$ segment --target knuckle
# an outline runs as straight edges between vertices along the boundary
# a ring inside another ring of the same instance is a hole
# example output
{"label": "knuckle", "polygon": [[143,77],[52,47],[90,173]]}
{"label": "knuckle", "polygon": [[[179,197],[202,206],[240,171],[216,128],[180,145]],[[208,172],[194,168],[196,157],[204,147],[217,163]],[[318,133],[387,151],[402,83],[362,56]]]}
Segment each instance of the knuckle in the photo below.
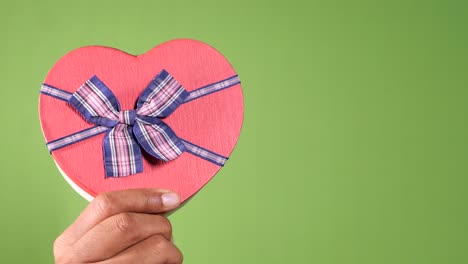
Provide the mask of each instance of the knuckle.
{"label": "knuckle", "polygon": [[164,252],[169,246],[169,241],[166,240],[163,236],[159,235],[156,235],[152,237],[152,242],[154,250],[153,251],[154,254],[157,255],[161,254],[161,252]]}
{"label": "knuckle", "polygon": [[68,247],[65,246],[60,236],[53,242],[53,252],[56,263],[66,263],[65,258],[68,257],[67,251],[68,252],[69,252]]}
{"label": "knuckle", "polygon": [[173,233],[172,232],[172,225],[171,223],[166,217],[158,215],[158,220],[160,227],[162,231],[162,233],[169,234]]}
{"label": "knuckle", "polygon": [[145,198],[144,197],[144,202],[143,207],[146,209],[154,210],[160,207],[161,207],[162,203],[161,201],[161,197],[157,195],[155,197],[154,193],[148,192],[149,191],[146,191],[142,192]]}
{"label": "knuckle", "polygon": [[53,243],[53,249],[54,253],[57,252],[59,252],[61,247],[62,247],[62,243],[60,237],[56,239],[55,240]]}
{"label": "knuckle", "polygon": [[63,258],[64,257],[60,258],[55,258],[55,264],[67,264],[78,263],[76,262],[75,262],[71,259],[67,258]]}
{"label": "knuckle", "polygon": [[176,253],[174,255],[174,261],[176,264],[180,264],[183,263],[183,259],[184,259],[182,252],[178,249],[176,247]]}
{"label": "knuckle", "polygon": [[67,264],[76,263],[78,262],[74,261],[74,257],[69,253],[65,254],[57,255],[54,254],[54,259],[56,264]]}
{"label": "knuckle", "polygon": [[165,259],[167,263],[170,263],[179,264],[183,262],[183,255],[179,249],[171,242],[164,238],[164,236],[160,235],[155,235],[151,237],[151,244],[152,244],[150,253],[159,259],[163,258],[164,259]]}
{"label": "knuckle", "polygon": [[93,201],[97,210],[99,215],[106,216],[111,215],[113,210],[113,204],[111,196],[107,193],[103,193],[96,197]]}
{"label": "knuckle", "polygon": [[122,233],[126,233],[130,231],[134,225],[135,224],[135,220],[133,216],[130,213],[126,212],[124,213],[118,214],[115,218],[114,223],[118,231]]}

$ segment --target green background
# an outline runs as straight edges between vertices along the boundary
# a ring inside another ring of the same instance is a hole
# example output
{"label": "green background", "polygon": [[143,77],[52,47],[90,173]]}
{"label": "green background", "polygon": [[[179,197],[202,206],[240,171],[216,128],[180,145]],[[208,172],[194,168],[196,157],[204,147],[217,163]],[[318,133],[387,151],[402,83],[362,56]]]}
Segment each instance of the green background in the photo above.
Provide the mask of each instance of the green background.
{"label": "green background", "polygon": [[242,0],[234,1],[88,1],[40,1],[0,0],[0,116],[1,120],[0,141],[0,263],[53,263],[52,242],[74,219],[87,203],[62,179],[46,149],[38,120],[37,103],[40,84],[55,61],[72,49],[93,44],[115,47],[133,54],[141,54],[158,44],[174,38],[195,38],[213,45],[229,59],[242,79],[245,98],[245,122],[238,145],[226,167],[197,195],[183,208],[171,216],[176,242],[185,255],[185,263],[373,263],[468,263],[467,201],[468,137],[467,115],[468,83],[468,5],[466,1],[265,1]]}

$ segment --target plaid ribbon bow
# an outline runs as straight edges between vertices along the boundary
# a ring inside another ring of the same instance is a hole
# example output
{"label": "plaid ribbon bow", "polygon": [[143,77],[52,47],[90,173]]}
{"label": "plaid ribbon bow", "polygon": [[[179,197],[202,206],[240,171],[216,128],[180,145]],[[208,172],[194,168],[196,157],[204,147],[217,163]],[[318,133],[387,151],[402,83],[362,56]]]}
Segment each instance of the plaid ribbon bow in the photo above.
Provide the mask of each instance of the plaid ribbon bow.
{"label": "plaid ribbon bow", "polygon": [[42,86],[41,93],[69,102],[86,120],[96,125],[96,126],[47,143],[49,150],[52,151],[107,131],[104,138],[103,149],[106,177],[119,177],[139,173],[143,171],[142,153],[140,147],[150,155],[160,160],[167,161],[175,159],[185,151],[222,166],[227,158],[191,143],[176,136],[173,130],[160,119],[167,117],[182,104],[217,91],[230,87],[240,82],[237,75],[216,83],[195,90],[188,93],[181,84],[166,71],[162,70],[143,91],[139,97],[134,110],[122,110],[117,99],[110,89],[96,76],[92,77],[73,94],[46,84]]}

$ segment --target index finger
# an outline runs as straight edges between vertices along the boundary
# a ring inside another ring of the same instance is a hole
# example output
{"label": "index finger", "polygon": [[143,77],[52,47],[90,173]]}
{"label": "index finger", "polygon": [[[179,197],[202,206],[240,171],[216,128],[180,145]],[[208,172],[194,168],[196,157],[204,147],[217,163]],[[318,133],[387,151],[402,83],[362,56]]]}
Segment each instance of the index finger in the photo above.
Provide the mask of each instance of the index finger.
{"label": "index finger", "polygon": [[176,208],[180,203],[180,198],[177,193],[160,189],[131,189],[104,193],[96,197],[82,212],[72,225],[65,230],[57,239],[61,244],[70,245],[74,243],[88,231],[102,221],[114,215],[125,212],[144,213],[161,213],[169,211]]}

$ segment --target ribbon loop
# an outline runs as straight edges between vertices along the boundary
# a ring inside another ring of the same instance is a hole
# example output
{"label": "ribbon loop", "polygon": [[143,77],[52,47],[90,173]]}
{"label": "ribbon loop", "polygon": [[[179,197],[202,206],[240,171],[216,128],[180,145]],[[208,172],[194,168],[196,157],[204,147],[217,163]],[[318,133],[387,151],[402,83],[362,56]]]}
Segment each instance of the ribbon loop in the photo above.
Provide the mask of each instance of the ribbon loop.
{"label": "ribbon loop", "polygon": [[150,83],[142,93],[139,98],[137,104],[137,112],[139,115],[156,117],[161,118],[169,116],[174,110],[182,104],[189,95],[182,85],[166,71],[162,70]]}
{"label": "ribbon loop", "polygon": [[81,113],[86,120],[97,125],[100,125],[108,127],[113,127],[119,123],[119,114],[120,106],[116,98],[109,88],[96,76],[94,76],[86,82],[69,98],[69,103]]}
{"label": "ribbon loop", "polygon": [[154,157],[164,161],[168,161],[173,160],[182,154],[186,149],[183,143],[176,135],[169,126],[162,121],[157,119],[152,119],[156,124],[151,124],[142,122],[138,120],[133,128],[133,132],[137,140],[142,148],[148,153]]}

